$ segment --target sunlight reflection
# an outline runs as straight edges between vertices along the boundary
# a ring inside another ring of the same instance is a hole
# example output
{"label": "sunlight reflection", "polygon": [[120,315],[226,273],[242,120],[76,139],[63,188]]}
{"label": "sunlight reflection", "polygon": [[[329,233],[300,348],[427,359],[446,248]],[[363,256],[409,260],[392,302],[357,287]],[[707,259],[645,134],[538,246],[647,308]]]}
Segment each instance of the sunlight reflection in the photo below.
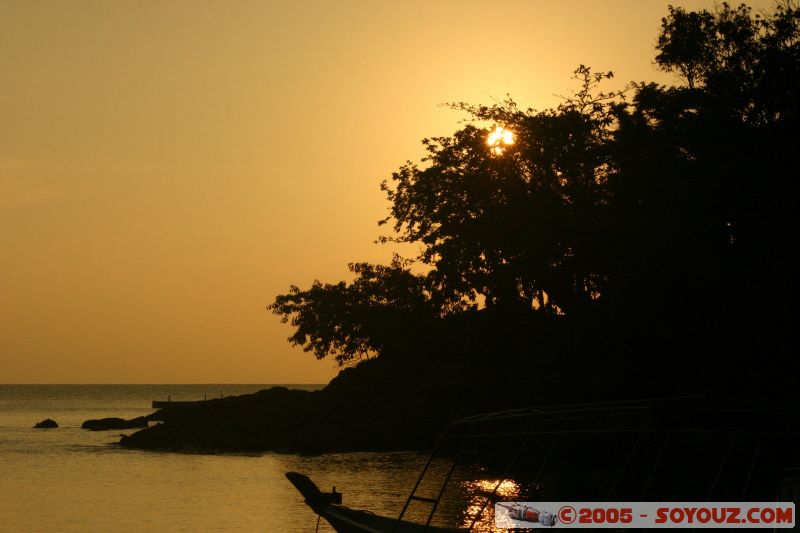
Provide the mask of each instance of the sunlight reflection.
{"label": "sunlight reflection", "polygon": [[462,527],[469,527],[477,514],[481,513],[480,518],[471,531],[484,533],[500,531],[494,527],[494,504],[498,501],[506,501],[518,498],[520,493],[520,486],[517,482],[507,479],[503,480],[497,479],[482,479],[484,480],[465,481],[463,485],[468,496],[468,503],[463,516]]}

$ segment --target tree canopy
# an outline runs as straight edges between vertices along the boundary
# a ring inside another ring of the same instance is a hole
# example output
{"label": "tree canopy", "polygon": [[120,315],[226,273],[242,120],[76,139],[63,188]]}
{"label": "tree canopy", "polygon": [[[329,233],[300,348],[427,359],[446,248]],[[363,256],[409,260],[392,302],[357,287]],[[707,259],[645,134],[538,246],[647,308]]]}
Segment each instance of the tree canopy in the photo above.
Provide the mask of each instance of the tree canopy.
{"label": "tree canopy", "polygon": [[419,322],[420,317],[431,316],[432,304],[424,276],[412,274],[406,267],[408,263],[397,257],[389,266],[360,263],[349,264],[349,270],[356,275],[353,283],[324,284],[316,280],[308,290],[301,290],[296,286],[290,287],[289,293],[277,296],[270,308],[286,322],[290,320],[296,331],[288,340],[321,359],[331,354],[340,365],[371,358],[402,336],[402,329]]}
{"label": "tree canopy", "polygon": [[[768,17],[724,3],[715,11],[690,12],[670,6],[661,26],[655,61],[662,70],[679,75],[681,82],[671,87],[640,81],[621,91],[604,90],[613,73],[597,73],[582,65],[574,72],[579,89],[553,110],[522,109],[510,98],[491,106],[451,104],[472,119],[452,135],[422,140],[427,154],[419,163],[407,162],[383,183],[391,213],[383,222],[392,232],[380,240],[419,244],[419,256],[387,265],[352,264],[353,283],[313,284],[308,291],[293,287],[269,307],[296,328],[289,341],[322,358],[331,355],[342,365],[370,355],[406,349],[415,329],[435,330],[449,320],[492,313],[507,317],[547,316],[572,326],[558,331],[574,337],[597,335],[599,327],[621,347],[636,339],[656,345],[701,347],[721,338],[737,344],[748,329],[750,345],[764,347],[778,335],[779,312],[792,278],[791,253],[796,236],[793,206],[796,193],[800,59],[800,11],[791,2],[778,6]],[[491,148],[486,140],[496,126],[512,132],[514,141]],[[424,266],[425,274],[412,273],[413,262]]]}

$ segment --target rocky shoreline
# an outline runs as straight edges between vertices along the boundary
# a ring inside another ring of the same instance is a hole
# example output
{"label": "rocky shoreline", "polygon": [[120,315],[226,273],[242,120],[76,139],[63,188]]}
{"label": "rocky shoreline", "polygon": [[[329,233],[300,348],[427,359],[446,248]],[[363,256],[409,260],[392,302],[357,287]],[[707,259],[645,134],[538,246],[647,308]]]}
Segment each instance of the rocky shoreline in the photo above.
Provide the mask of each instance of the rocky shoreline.
{"label": "rocky shoreline", "polygon": [[443,350],[436,353],[421,353],[415,357],[380,357],[343,370],[323,390],[311,391],[274,387],[251,394],[168,405],[146,417],[151,426],[121,438],[119,445],[128,448],[196,452],[254,452],[269,451],[310,454],[356,451],[428,450],[451,420],[481,412],[547,403],[596,399],[605,395],[596,386],[621,394],[631,393],[611,380],[591,380],[595,386],[565,387],[562,376],[573,372],[563,365],[547,364],[557,358],[558,351],[538,353],[542,366],[537,369],[537,384],[532,384],[519,371],[529,365],[530,354],[509,352],[503,365],[489,364],[482,358],[465,358]]}
{"label": "rocky shoreline", "polygon": [[205,401],[163,408],[146,418],[159,423],[120,439],[120,445],[124,447],[176,451],[233,452],[271,451],[305,453],[318,453],[344,451],[423,449],[430,445],[430,437],[446,422],[435,416],[416,416],[414,421],[395,416],[390,419],[385,412],[372,412],[368,409],[358,409],[349,402],[338,401],[329,392],[293,390],[282,387],[274,387],[253,394]]}
{"label": "rocky shoreline", "polygon": [[411,402],[402,409],[391,402],[370,401],[337,393],[329,387],[318,392],[275,387],[250,394],[165,407],[145,418],[157,423],[130,435],[121,437],[120,446],[141,449],[200,452],[243,452],[266,451],[313,454],[329,452],[427,449],[449,419],[445,414]]}
{"label": "rocky shoreline", "polygon": [[120,445],[129,448],[176,451],[237,452],[271,451],[309,454],[350,451],[419,450],[429,448],[450,420],[473,413],[485,404],[483,390],[476,394],[470,365],[444,357],[432,358],[423,361],[386,357],[365,361],[356,367],[344,369],[322,390],[309,391],[275,387],[250,394],[167,406],[148,416],[148,420],[160,422],[120,439]]}
{"label": "rocky shoreline", "polygon": [[150,418],[142,416],[127,420],[122,418],[114,417],[98,419],[93,419],[87,420],[82,423],[81,428],[93,431],[100,431],[126,429],[144,428],[148,427]]}

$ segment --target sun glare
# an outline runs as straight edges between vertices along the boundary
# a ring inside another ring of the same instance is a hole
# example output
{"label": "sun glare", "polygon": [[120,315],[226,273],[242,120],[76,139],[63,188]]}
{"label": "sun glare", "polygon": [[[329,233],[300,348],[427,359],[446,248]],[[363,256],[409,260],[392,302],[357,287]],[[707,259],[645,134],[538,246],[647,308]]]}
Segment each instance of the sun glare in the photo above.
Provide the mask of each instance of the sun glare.
{"label": "sun glare", "polygon": [[491,148],[491,152],[497,155],[501,154],[507,145],[513,145],[515,141],[513,132],[500,126],[497,126],[494,131],[491,132],[487,138],[487,143]]}

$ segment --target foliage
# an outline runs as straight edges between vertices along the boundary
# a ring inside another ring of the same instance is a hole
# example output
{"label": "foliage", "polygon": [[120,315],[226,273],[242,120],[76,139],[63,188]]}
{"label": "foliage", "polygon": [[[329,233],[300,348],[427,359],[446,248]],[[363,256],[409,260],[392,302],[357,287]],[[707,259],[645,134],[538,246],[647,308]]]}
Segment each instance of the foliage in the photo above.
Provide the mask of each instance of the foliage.
{"label": "foliage", "polygon": [[723,2],[715,14],[707,11],[687,12],[682,8],[669,7],[669,15],[662,20],[662,30],[658,40],[656,62],[665,71],[678,73],[685,78],[690,88],[705,87],[708,94],[717,98],[717,107],[723,107],[740,118],[755,123],[765,123],[778,119],[787,112],[797,113],[797,68],[800,52],[800,10],[791,1],[777,5],[772,16],[763,17],[744,4],[734,8]]}
{"label": "foliage", "polygon": [[[415,243],[427,274],[412,274],[411,263],[397,258],[388,266],[351,264],[356,281],[331,285],[316,282],[305,292],[296,287],[277,297],[270,309],[297,328],[290,341],[321,358],[331,354],[342,365],[365,356],[413,349],[408,331],[448,331],[454,323],[468,329],[480,314],[493,313],[504,335],[520,335],[507,345],[531,343],[523,327],[516,333],[506,325],[527,323],[530,316],[558,318],[567,325],[537,335],[569,336],[573,357],[577,346],[600,346],[601,341],[628,351],[643,343],[668,351],[694,345],[690,358],[717,342],[717,347],[780,345],[780,321],[774,313],[786,296],[784,280],[793,278],[791,252],[796,232],[794,214],[800,63],[800,11],[788,2],[764,18],[744,6],[721,5],[714,13],[670,7],[658,38],[656,62],[663,70],[680,74],[687,83],[667,88],[653,83],[633,83],[624,92],[600,90],[612,73],[595,73],[583,65],[575,71],[578,91],[553,110],[520,109],[510,97],[492,106],[450,105],[471,119],[453,135],[422,140],[427,154],[419,163],[408,162],[381,185],[390,203],[390,215],[384,221],[394,232],[381,241]],[[515,143],[492,149],[486,138],[496,125],[514,132]]]}
{"label": "foliage", "polygon": [[397,257],[389,266],[355,263],[349,265],[349,270],[356,275],[352,283],[323,284],[317,279],[307,291],[292,285],[288,294],[279,295],[269,307],[272,312],[279,315],[284,323],[291,321],[295,331],[289,339],[292,344],[303,346],[304,351],[312,352],[319,360],[331,354],[341,366],[358,361],[379,352],[401,334],[402,329],[433,316],[433,309],[423,276],[411,274],[401,259]]}
{"label": "foliage", "polygon": [[437,291],[456,302],[484,297],[487,306],[538,307],[550,311],[565,310],[596,293],[602,276],[593,267],[597,253],[594,244],[597,231],[602,228],[608,193],[605,181],[608,165],[607,148],[610,102],[618,95],[595,92],[597,83],[612,74],[595,74],[582,65],[575,73],[581,84],[581,91],[554,110],[540,112],[519,110],[512,99],[488,108],[461,103],[451,106],[470,114],[474,119],[498,124],[514,132],[517,141],[499,153],[487,149],[487,130],[470,123],[452,136],[422,140],[428,153],[424,168],[409,162],[393,175],[394,186],[382,183],[391,204],[397,241],[421,243],[424,248],[418,259],[435,268],[430,272]]}

